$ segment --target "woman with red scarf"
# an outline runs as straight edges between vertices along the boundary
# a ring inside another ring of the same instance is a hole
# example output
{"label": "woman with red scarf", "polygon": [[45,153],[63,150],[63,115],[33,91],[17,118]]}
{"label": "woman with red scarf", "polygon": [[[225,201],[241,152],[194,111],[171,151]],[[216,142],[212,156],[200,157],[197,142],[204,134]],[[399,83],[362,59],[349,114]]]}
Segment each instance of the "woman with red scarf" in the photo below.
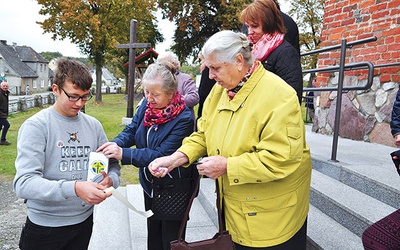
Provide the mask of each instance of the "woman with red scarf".
{"label": "woman with red scarf", "polygon": [[286,31],[280,12],[273,0],[256,0],[246,7],[240,14],[241,22],[245,23],[248,29],[248,39],[253,45],[252,53],[256,61],[261,61],[265,69],[279,76],[287,83],[294,88],[297,94],[300,104],[302,99],[303,84],[301,63],[299,54],[293,46],[288,42],[284,38]]}
{"label": "woman with red scarf", "polygon": [[[190,110],[185,104],[182,96],[177,89],[178,87],[178,81],[173,71],[173,67],[166,63],[162,64],[158,63],[153,63],[147,69],[142,80],[142,84],[145,94],[145,98],[132,119],[132,122],[116,137],[110,142],[104,144],[97,150],[102,152],[109,158],[115,158],[121,161],[123,165],[131,164],[139,169],[139,179],[144,191],[145,210],[152,209],[152,177],[147,168],[150,162],[159,157],[172,154],[175,150],[181,146],[182,140],[193,132],[194,124],[194,119]],[[180,220],[159,220],[151,217],[147,220],[148,236],[148,250],[170,250],[170,241],[178,239],[177,238],[181,222]],[[184,168],[179,166],[176,171],[172,171],[167,178],[185,178],[193,176],[197,170],[193,167]]]}

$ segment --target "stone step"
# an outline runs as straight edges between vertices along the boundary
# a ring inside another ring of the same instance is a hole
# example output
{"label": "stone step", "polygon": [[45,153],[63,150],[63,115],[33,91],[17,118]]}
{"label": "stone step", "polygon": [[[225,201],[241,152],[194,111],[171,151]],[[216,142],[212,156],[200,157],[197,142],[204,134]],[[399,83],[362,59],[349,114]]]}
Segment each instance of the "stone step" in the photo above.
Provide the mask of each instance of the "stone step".
{"label": "stone step", "polygon": [[[310,204],[308,220],[307,234],[309,239],[312,243],[308,243],[313,245],[315,249],[334,250],[342,249],[351,250],[363,250],[361,238],[353,233],[349,230],[333,219]],[[307,249],[311,249],[308,246]]]}
{"label": "stone step", "polygon": [[312,175],[310,199],[310,203],[321,211],[335,220],[355,234],[360,237],[362,233],[369,225],[396,210],[396,209],[360,191],[348,186],[343,183],[323,174],[319,171],[313,170]]}
{"label": "stone step", "polygon": [[[400,207],[400,181],[398,181],[399,177],[395,172],[395,168],[389,159],[383,159],[373,167],[369,167],[362,164],[346,164],[346,162],[334,162],[321,160],[314,157],[313,160],[313,169],[343,183],[393,207]],[[389,158],[386,154],[382,158]]]}
{"label": "stone step", "polygon": [[[121,203],[113,197],[111,196],[99,205],[96,205],[94,211],[94,223],[92,236],[88,250],[110,249],[129,250],[133,249],[131,244],[132,244],[130,233],[131,227],[127,208]],[[126,196],[126,187],[119,187],[117,190]]]}
{"label": "stone step", "polygon": [[[112,196],[96,207],[95,208],[93,233],[88,250],[108,249],[129,250],[142,250],[147,249],[147,229],[146,218],[134,212],[127,208]],[[196,198],[193,203],[189,216],[190,218],[187,225],[186,238],[187,241],[197,241],[210,238],[217,232],[217,228],[209,217],[207,213],[197,198]],[[123,194],[129,201],[133,205],[138,209],[144,211],[143,191],[140,185],[128,185],[125,187],[119,187],[117,190]]]}

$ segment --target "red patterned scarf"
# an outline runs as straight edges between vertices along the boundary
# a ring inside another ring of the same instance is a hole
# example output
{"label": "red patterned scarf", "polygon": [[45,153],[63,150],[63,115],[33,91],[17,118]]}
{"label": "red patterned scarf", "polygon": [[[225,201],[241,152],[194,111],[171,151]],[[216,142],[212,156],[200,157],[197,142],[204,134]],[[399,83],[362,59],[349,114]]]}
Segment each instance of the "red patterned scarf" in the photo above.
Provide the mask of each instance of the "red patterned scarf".
{"label": "red patterned scarf", "polygon": [[[283,34],[276,32],[273,34],[264,34],[260,40],[256,43],[254,44],[253,48],[252,53],[255,59],[256,60],[261,61],[265,60],[272,51],[280,45],[281,45],[284,39],[284,34]],[[250,34],[247,39],[253,42],[252,36]]]}
{"label": "red patterned scarf", "polygon": [[166,108],[162,109],[154,109],[152,104],[148,103],[147,104],[147,108],[145,112],[143,126],[151,127],[152,126],[156,124],[158,124],[157,125],[166,123],[174,119],[184,110],[185,106],[185,102],[181,94],[177,90],[174,97],[170,103]]}

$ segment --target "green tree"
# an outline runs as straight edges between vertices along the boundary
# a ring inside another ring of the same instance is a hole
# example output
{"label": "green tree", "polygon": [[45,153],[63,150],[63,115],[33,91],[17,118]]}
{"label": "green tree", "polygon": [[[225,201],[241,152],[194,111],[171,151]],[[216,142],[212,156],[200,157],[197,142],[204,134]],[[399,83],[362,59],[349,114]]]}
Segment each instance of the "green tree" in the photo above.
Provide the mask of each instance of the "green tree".
{"label": "green tree", "polygon": [[[285,0],[286,2],[290,2],[290,9],[288,13],[296,22],[299,28],[300,38],[300,44],[302,52],[306,52],[321,48],[320,47],[321,39],[322,26],[324,11],[324,0],[290,0],[292,1]],[[310,56],[302,56],[302,62],[303,68],[306,69],[317,68],[318,56],[319,55],[315,54]]]}
{"label": "green tree", "polygon": [[80,48],[82,54],[87,55],[91,61],[95,64],[96,70],[96,102],[102,102],[101,87],[102,69],[108,58],[117,55],[115,54],[126,56],[126,52],[118,52],[116,48],[116,44],[124,44],[129,43],[130,19],[136,19],[138,23],[137,28],[137,42],[149,42],[154,44],[163,40],[162,36],[157,29],[157,24],[152,20],[155,20],[155,0],[67,0],[63,1],[55,0],[37,0],[42,6],[39,14],[47,16],[43,22],[38,22],[42,27],[45,33],[52,33],[54,40],[58,38],[61,40],[68,38]]}
{"label": "green tree", "polygon": [[55,58],[62,57],[63,55],[59,52],[50,52],[46,51],[46,52],[39,53],[47,60],[50,61]]}
{"label": "green tree", "polygon": [[203,0],[158,0],[159,6],[162,10],[163,17],[175,23],[177,28],[174,35],[174,43],[171,48],[178,56],[182,62],[186,60],[186,58],[191,57],[195,60],[196,59],[201,48],[205,42],[210,36],[219,31],[224,29],[239,30],[242,26],[238,19],[238,15],[243,8],[248,4],[252,2],[252,0],[232,0],[228,1],[224,0],[211,1]]}

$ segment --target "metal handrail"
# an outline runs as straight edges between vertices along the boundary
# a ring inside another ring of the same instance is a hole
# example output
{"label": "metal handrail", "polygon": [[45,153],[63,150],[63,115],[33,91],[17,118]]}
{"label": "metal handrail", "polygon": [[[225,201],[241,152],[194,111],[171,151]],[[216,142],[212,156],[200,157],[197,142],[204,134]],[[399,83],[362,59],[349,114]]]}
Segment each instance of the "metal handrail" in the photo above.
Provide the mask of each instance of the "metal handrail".
{"label": "metal handrail", "polygon": [[[333,45],[335,46],[330,46],[325,48],[317,49],[312,51],[301,53],[301,56],[311,55],[329,51],[339,49],[343,46],[341,45]],[[372,37],[363,39],[362,39],[355,41],[347,43],[347,41],[345,46],[351,48],[356,45],[358,45],[374,41],[377,41],[377,37],[375,36]]]}
{"label": "metal handrail", "polygon": [[[370,88],[372,85],[373,79],[374,67],[372,63],[368,62],[345,64],[346,48],[350,48],[356,45],[363,44],[369,42],[376,41],[378,37],[372,36],[374,37],[359,40],[347,43],[346,39],[343,39],[341,45],[332,46],[325,48],[320,49],[300,54],[303,56],[315,54],[338,49],[341,48],[340,55],[340,61],[339,66],[333,66],[325,68],[305,70],[303,70],[303,74],[307,73],[316,72],[339,72],[339,78],[337,87],[308,88],[304,88],[303,91],[337,91],[338,93],[336,100],[335,122],[334,127],[332,148],[331,161],[335,161],[338,162],[337,158],[338,134],[340,122],[340,116],[342,100],[342,95],[343,91],[354,90],[362,90]],[[362,69],[360,68],[368,68],[368,77],[367,84],[363,86],[343,86],[344,76],[345,69],[346,70]]]}
{"label": "metal handrail", "polygon": [[[343,88],[342,89],[347,91],[352,90],[364,90],[368,89],[372,86],[374,74],[374,68],[377,68],[370,62],[362,62],[360,63],[356,63],[348,64],[344,66],[345,71],[363,69],[368,69],[368,73],[367,82],[365,85],[361,86],[343,86]],[[305,70],[304,69],[303,74],[315,72],[338,72],[340,68],[339,66],[331,66],[331,67],[316,69]],[[310,88],[303,88],[303,92],[306,91],[337,91],[338,87],[314,87]]]}

